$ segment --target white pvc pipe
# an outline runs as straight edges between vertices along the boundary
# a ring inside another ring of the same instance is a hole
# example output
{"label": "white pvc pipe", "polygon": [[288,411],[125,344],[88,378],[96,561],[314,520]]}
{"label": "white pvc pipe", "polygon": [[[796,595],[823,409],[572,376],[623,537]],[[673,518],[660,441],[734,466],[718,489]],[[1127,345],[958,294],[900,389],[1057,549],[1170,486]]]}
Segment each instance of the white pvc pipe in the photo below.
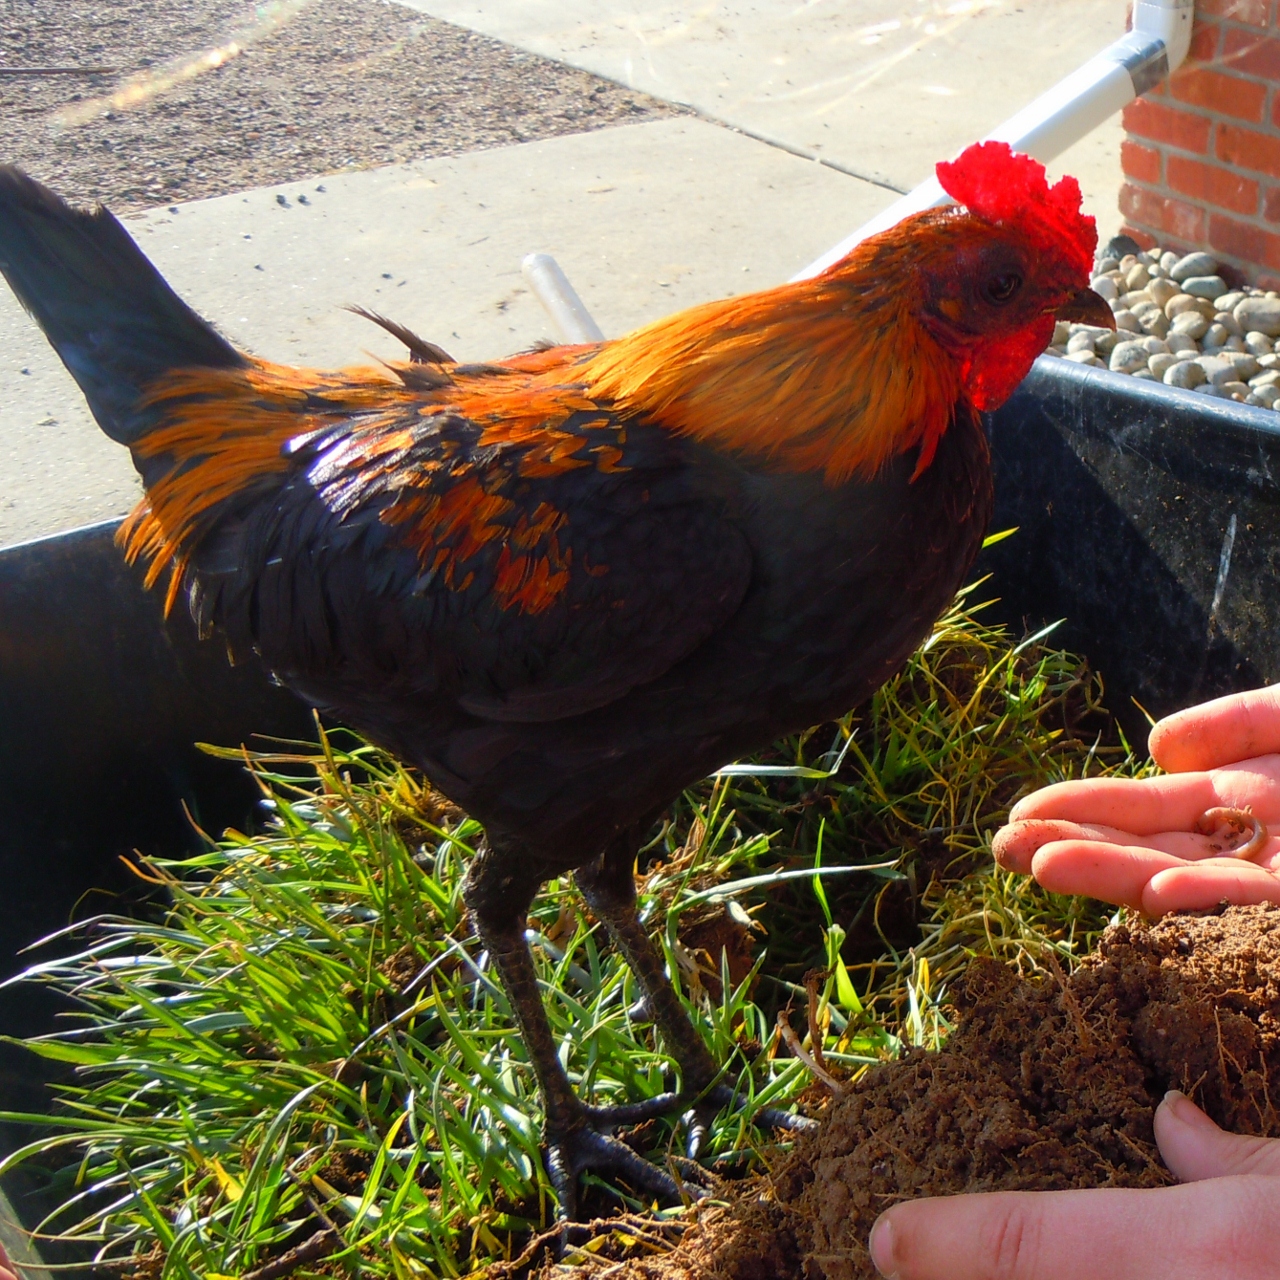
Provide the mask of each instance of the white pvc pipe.
{"label": "white pvc pipe", "polygon": [[[1194,0],[1135,0],[1132,30],[983,138],[1003,141],[1043,162],[1050,161],[1142,93],[1168,76],[1185,58],[1190,42]],[[910,214],[952,202],[932,176],[797,273],[792,280],[810,278],[838,261],[865,238],[889,228]]]}
{"label": "white pvc pipe", "polygon": [[522,272],[532,290],[547,312],[561,339],[567,343],[587,343],[604,341],[604,335],[553,257],[544,253],[531,253],[522,260]]}

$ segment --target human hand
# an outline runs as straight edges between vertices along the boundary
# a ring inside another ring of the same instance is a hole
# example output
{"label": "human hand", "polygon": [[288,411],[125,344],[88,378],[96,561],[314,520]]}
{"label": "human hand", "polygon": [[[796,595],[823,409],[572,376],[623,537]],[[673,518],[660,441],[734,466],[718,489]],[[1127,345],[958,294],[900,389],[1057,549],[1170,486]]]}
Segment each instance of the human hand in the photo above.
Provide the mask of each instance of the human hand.
{"label": "human hand", "polygon": [[1086,895],[1138,908],[1150,915],[1211,906],[1224,899],[1234,903],[1280,902],[1280,838],[1270,836],[1252,857],[1223,856],[1223,840],[1195,831],[1205,812],[1216,808],[1247,809],[1270,829],[1280,830],[1280,685],[1219,699],[1172,715],[1155,726],[1149,739],[1152,756],[1169,775],[1145,780],[1095,779],[1050,785],[1019,802],[992,844],[997,860],[1005,868],[1031,874],[1050,891]]}
{"label": "human hand", "polygon": [[1275,1280],[1280,1252],[1280,1141],[1224,1133],[1182,1093],[1170,1092],[1155,1112],[1155,1134],[1163,1159],[1183,1185],[1157,1189],[1107,1189],[1052,1192],[999,1192],[902,1202],[882,1214],[871,1231],[869,1246],[875,1266],[890,1280]]}
{"label": "human hand", "polygon": [[3,1245],[0,1245],[0,1280],[18,1280],[17,1275],[12,1266]]}

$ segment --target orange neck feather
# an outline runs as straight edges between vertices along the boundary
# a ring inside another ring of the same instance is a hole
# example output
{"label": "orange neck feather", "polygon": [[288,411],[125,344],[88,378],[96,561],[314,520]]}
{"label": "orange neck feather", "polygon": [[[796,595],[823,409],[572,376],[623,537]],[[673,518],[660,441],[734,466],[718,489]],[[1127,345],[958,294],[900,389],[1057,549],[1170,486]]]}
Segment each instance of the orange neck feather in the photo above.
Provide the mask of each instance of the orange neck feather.
{"label": "orange neck feather", "polygon": [[828,483],[839,484],[856,475],[871,478],[895,455],[920,445],[917,474],[929,464],[961,392],[962,371],[919,322],[913,267],[895,246],[869,242],[823,277],[737,298],[709,303],[658,321],[598,349],[573,371],[589,396],[625,415],[639,414],[671,430],[785,471],[822,471]]}

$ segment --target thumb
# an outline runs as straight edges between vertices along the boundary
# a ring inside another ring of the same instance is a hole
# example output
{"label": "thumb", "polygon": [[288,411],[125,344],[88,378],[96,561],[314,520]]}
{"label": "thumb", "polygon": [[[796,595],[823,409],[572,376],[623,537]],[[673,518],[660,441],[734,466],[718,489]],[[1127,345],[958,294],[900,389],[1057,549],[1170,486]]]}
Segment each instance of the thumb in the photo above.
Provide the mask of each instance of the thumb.
{"label": "thumb", "polygon": [[1178,1179],[1183,1183],[1233,1175],[1253,1174],[1280,1178],[1280,1140],[1231,1134],[1221,1129],[1185,1095],[1175,1089],[1166,1094],[1156,1113],[1154,1123],[1156,1140],[1165,1163]]}

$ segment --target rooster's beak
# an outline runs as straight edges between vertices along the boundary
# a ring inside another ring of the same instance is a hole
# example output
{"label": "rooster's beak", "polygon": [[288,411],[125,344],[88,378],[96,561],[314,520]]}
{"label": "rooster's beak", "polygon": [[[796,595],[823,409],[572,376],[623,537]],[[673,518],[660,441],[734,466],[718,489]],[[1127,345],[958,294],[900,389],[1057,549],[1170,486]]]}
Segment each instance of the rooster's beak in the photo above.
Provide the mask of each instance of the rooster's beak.
{"label": "rooster's beak", "polygon": [[1105,300],[1091,289],[1085,288],[1080,290],[1063,304],[1056,312],[1056,319],[1069,322],[1081,323],[1116,330],[1116,323],[1111,309]]}

